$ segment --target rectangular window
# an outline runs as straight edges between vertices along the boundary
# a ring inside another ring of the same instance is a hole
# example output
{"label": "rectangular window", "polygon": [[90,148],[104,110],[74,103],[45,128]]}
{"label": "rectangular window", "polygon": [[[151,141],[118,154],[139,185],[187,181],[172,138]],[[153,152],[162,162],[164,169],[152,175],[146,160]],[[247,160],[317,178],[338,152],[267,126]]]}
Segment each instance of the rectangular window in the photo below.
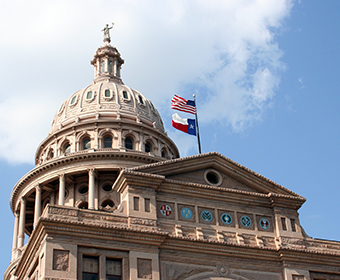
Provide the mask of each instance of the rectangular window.
{"label": "rectangular window", "polygon": [[98,280],[98,274],[99,268],[98,270],[99,265],[99,261],[98,257],[88,256],[83,256],[82,276],[82,280]]}
{"label": "rectangular window", "polygon": [[295,219],[290,219],[291,223],[291,228],[293,232],[297,232],[296,231]]}
{"label": "rectangular window", "polygon": [[145,259],[137,258],[137,272],[138,278],[148,279],[152,279],[152,260],[150,259]]}
{"label": "rectangular window", "polygon": [[150,199],[146,198],[145,201],[145,212],[150,212]]}
{"label": "rectangular window", "polygon": [[282,228],[285,232],[287,229],[286,222],[286,218],[282,217],[281,220]]}
{"label": "rectangular window", "polygon": [[294,280],[305,280],[305,277],[300,275],[292,275],[293,279]]}
{"label": "rectangular window", "polygon": [[106,280],[121,280],[122,270],[122,260],[118,259],[111,259],[107,258],[106,261]]}
{"label": "rectangular window", "polygon": [[133,199],[134,209],[135,211],[139,211],[139,197],[134,197]]}
{"label": "rectangular window", "polygon": [[87,92],[86,99],[91,99],[92,97],[92,91],[88,91],[90,92]]}

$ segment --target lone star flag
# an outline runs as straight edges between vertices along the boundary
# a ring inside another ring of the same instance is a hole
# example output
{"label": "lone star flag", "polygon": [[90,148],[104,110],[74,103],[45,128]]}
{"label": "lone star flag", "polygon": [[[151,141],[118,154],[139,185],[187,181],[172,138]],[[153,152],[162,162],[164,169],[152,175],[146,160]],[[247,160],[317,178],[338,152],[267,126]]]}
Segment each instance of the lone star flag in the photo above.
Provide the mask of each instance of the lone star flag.
{"label": "lone star flag", "polygon": [[184,112],[190,113],[192,114],[196,114],[196,108],[195,101],[193,100],[187,100],[183,98],[176,95],[172,98],[171,108],[174,109]]}
{"label": "lone star flag", "polygon": [[183,119],[176,113],[172,115],[172,126],[175,128],[191,135],[196,135],[196,124],[195,119]]}

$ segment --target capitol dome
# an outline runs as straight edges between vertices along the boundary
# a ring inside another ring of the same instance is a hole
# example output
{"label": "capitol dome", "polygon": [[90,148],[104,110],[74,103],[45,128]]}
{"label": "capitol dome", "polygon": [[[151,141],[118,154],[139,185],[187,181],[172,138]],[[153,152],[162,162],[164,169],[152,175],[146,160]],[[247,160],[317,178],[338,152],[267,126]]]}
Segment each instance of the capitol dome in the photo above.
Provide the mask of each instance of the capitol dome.
{"label": "capitol dome", "polygon": [[166,134],[161,117],[154,105],[138,91],[131,88],[124,84],[121,78],[121,67],[124,61],[117,49],[110,44],[110,38],[105,38],[102,46],[98,48],[91,63],[94,67],[94,79],[90,85],[76,92],[61,104],[55,116],[48,136],[37,149],[35,161],[38,166],[50,160],[81,152],[98,151],[102,149],[109,149],[118,151],[141,152],[159,160],[170,159],[179,157],[178,149]]}

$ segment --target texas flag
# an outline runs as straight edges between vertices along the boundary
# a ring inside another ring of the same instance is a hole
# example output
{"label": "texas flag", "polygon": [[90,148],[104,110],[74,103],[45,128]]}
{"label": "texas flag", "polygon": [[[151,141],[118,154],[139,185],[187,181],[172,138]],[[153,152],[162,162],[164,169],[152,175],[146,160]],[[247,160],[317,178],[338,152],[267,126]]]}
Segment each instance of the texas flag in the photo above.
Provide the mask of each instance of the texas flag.
{"label": "texas flag", "polygon": [[191,135],[196,135],[196,126],[195,119],[184,119],[180,117],[177,113],[176,113],[172,115],[172,126],[175,128]]}

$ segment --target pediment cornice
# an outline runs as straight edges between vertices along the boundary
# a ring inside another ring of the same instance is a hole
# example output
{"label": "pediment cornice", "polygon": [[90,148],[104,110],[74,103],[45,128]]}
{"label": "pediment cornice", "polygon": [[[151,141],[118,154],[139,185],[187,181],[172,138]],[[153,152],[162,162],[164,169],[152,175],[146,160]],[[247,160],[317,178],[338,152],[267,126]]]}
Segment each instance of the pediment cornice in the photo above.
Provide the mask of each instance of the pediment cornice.
{"label": "pediment cornice", "polygon": [[131,168],[131,170],[150,173],[159,174],[166,176],[171,175],[188,172],[201,169],[214,168],[219,171],[224,173],[233,178],[253,188],[262,193],[274,193],[299,197],[303,198],[296,193],[253,171],[224,156],[217,152],[210,152],[208,153],[202,154],[181,158],[160,162],[154,163],[147,165]]}

